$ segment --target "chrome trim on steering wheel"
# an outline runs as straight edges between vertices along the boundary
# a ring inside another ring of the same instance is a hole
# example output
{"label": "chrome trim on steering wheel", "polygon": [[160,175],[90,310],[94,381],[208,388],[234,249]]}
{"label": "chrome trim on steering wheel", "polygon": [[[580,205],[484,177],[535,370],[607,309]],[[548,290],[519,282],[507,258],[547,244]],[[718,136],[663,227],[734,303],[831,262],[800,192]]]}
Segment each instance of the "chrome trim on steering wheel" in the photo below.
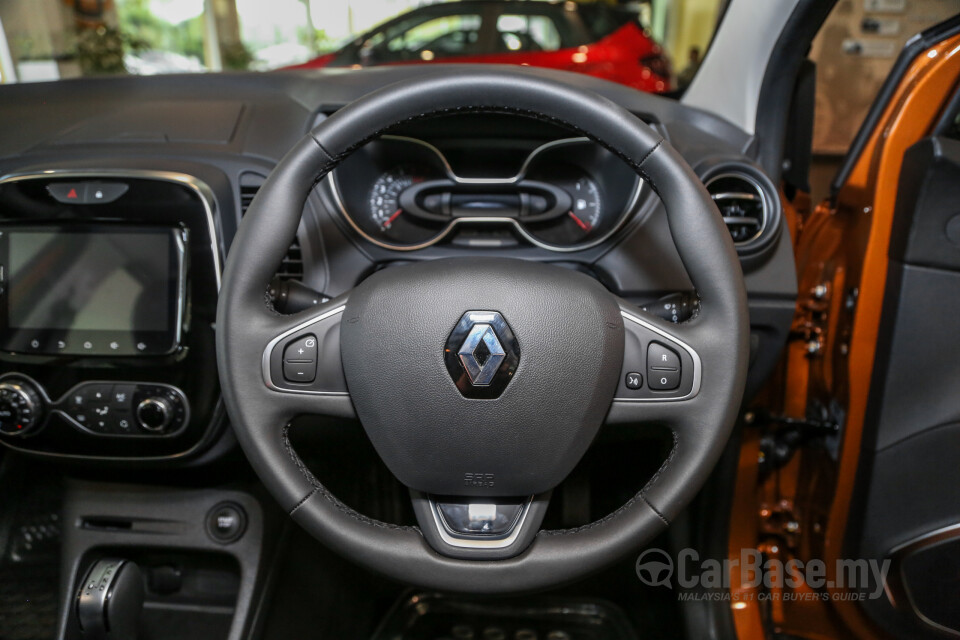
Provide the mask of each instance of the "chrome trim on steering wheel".
{"label": "chrome trim on steering wheel", "polygon": [[631,403],[648,402],[674,402],[687,400],[696,396],[700,390],[702,374],[702,367],[701,360],[697,352],[690,346],[676,337],[658,328],[652,324],[633,314],[621,309],[621,314],[624,320],[628,320],[645,328],[659,335],[673,344],[682,348],[689,354],[693,362],[693,380],[690,392],[682,396],[677,397],[647,398],[614,397],[613,402],[626,402]]}
{"label": "chrome trim on steering wheel", "polygon": [[433,517],[435,525],[440,537],[446,544],[460,548],[485,549],[502,549],[510,546],[518,539],[526,520],[531,505],[533,501],[532,495],[523,505],[520,516],[507,534],[502,536],[465,536],[452,531],[441,516],[435,501],[431,498],[429,502],[430,511]]}
{"label": "chrome trim on steering wheel", "polygon": [[282,340],[315,324],[343,312],[345,308],[345,303],[335,308],[300,324],[282,333],[271,340],[264,349],[262,357],[262,374],[264,382],[269,389],[282,393],[325,396],[349,396],[349,392],[307,390],[283,388],[276,386],[272,379],[270,368],[270,357],[274,349]]}

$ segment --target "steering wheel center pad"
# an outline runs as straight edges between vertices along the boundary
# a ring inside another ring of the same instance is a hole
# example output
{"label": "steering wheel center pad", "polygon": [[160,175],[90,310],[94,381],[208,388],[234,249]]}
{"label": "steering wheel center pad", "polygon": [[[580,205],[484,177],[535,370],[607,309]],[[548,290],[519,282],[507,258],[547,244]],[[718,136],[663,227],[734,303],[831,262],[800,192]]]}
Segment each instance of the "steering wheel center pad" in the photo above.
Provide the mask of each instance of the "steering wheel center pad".
{"label": "steering wheel center pad", "polygon": [[[584,274],[528,261],[475,258],[424,262],[382,270],[351,291],[341,323],[341,354],[348,387],[361,422],[384,462],[404,485],[428,494],[476,496],[529,496],[551,490],[568,475],[594,438],[610,406],[618,382],[624,350],[624,325],[617,301],[604,287]],[[499,398],[481,399],[464,397],[444,366],[445,342],[466,311],[500,312],[515,335],[521,351],[517,371]],[[470,481],[476,475],[485,478],[483,484]]]}

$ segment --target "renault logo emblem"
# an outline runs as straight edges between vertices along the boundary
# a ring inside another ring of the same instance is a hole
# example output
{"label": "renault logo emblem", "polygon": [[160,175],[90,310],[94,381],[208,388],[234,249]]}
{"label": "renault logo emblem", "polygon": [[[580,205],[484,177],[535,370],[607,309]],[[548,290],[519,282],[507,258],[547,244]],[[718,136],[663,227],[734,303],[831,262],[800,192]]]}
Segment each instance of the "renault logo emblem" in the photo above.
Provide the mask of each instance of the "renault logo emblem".
{"label": "renault logo emblem", "polygon": [[445,361],[448,371],[457,387],[464,396],[473,398],[490,399],[498,397],[510,382],[517,368],[520,354],[519,345],[515,336],[501,313],[489,311],[468,311],[461,318],[448,338],[445,348]]}
{"label": "renault logo emblem", "polygon": [[506,355],[491,325],[483,323],[473,325],[458,352],[459,358],[473,386],[487,386],[492,382],[494,375],[499,368]]}

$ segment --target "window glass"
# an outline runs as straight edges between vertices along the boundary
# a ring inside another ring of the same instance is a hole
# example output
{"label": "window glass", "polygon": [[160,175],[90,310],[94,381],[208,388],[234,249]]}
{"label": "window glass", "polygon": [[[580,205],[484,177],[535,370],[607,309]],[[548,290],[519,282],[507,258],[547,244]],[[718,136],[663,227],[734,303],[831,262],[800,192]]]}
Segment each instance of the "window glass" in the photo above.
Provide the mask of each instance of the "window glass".
{"label": "window glass", "polygon": [[817,65],[816,88],[816,110],[813,149],[816,154],[839,155],[845,153],[905,43],[917,33],[960,12],[960,0],[911,0],[907,2],[879,2],[875,0],[839,0],[815,39],[809,56]]}
{"label": "window glass", "polygon": [[412,59],[418,57],[427,61],[439,58],[468,54],[478,41],[481,23],[481,16],[474,14],[443,16],[421,22],[392,36],[386,42],[386,48],[391,54],[391,59]]}
{"label": "window glass", "polygon": [[500,44],[506,51],[554,51],[562,47],[559,31],[551,18],[543,15],[528,15],[502,14],[497,18],[496,27]]}
{"label": "window glass", "polygon": [[[417,64],[468,56],[475,62],[500,61],[501,54],[511,54],[511,62],[585,73],[645,91],[664,93],[682,89],[695,74],[727,0],[489,0],[461,3],[454,0],[0,0],[0,80],[4,83],[54,80],[106,74],[208,73],[226,71],[271,71],[292,68],[358,68],[383,64]],[[575,49],[570,56],[537,54]]]}

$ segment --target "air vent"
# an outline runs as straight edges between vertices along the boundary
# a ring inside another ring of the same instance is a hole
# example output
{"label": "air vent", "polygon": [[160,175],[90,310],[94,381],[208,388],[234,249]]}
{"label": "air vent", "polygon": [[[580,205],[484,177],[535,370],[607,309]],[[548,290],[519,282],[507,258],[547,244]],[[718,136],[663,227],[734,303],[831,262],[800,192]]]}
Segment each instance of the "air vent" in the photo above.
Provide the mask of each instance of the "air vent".
{"label": "air vent", "polygon": [[[296,238],[283,259],[276,275],[281,281],[302,281],[304,271],[301,247],[298,238]],[[245,214],[265,179],[257,174],[246,173],[241,176],[240,193],[241,216]]]}
{"label": "air vent", "polygon": [[281,263],[280,267],[276,275],[281,281],[301,281],[304,273],[302,255],[299,240],[294,241]]}
{"label": "air vent", "polygon": [[766,194],[756,179],[744,173],[727,172],[716,175],[706,181],[706,188],[719,209],[736,245],[741,246],[753,243],[763,235],[767,227],[769,219],[769,208]]}
{"label": "air vent", "polygon": [[257,193],[259,191],[260,185],[241,185],[240,190],[241,216],[245,214]]}

